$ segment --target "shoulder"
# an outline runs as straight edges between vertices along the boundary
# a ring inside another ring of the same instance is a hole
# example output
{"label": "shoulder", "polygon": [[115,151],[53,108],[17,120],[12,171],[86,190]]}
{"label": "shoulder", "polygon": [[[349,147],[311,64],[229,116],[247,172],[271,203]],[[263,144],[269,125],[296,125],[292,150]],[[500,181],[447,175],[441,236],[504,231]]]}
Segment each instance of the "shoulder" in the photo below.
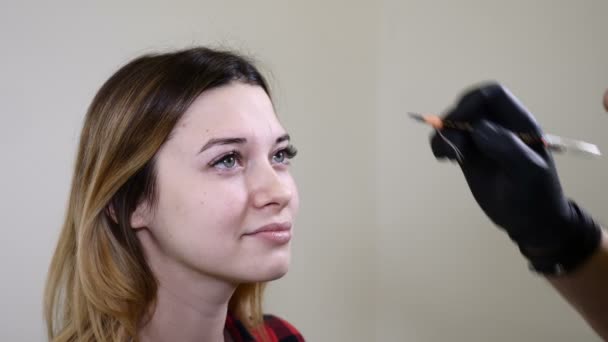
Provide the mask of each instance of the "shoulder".
{"label": "shoulder", "polygon": [[[267,341],[274,342],[303,342],[305,341],[302,334],[289,322],[275,315],[265,314],[262,328],[268,338]],[[263,340],[258,332],[249,332],[243,323],[239,320],[230,312],[228,313],[225,327],[235,342],[249,342]]]}
{"label": "shoulder", "polygon": [[301,342],[305,341],[302,335],[292,324],[285,320],[279,317],[274,315],[266,314],[264,317],[264,325],[266,332],[270,335],[271,341],[288,342]]}

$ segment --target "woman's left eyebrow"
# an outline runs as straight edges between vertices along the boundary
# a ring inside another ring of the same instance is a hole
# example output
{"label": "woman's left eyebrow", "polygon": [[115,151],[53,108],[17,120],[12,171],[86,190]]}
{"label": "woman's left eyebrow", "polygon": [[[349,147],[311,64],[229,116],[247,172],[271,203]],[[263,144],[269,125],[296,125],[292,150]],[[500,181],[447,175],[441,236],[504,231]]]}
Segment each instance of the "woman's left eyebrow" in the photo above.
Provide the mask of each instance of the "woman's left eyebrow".
{"label": "woman's left eyebrow", "polygon": [[285,134],[276,139],[276,144],[278,144],[284,141],[290,141],[290,139],[291,139],[289,134]]}

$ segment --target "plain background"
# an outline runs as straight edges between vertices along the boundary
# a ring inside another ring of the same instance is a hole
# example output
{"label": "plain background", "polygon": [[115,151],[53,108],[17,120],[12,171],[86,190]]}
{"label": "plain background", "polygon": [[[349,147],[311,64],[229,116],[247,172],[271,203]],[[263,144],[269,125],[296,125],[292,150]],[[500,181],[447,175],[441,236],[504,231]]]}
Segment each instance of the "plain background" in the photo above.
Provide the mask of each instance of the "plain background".
{"label": "plain background", "polygon": [[[142,53],[167,50],[199,44],[228,47],[254,56],[272,83],[279,114],[300,152],[293,167],[303,200],[294,243],[294,260],[290,274],[268,287],[267,310],[293,322],[311,341],[600,341],[543,279],[529,272],[524,261],[504,234],[490,224],[475,204],[456,165],[436,162],[428,145],[429,130],[406,119],[405,111],[442,112],[453,103],[464,88],[485,80],[500,80],[529,107],[548,132],[588,140],[608,149],[608,117],[601,109],[601,95],[608,83],[607,2],[603,0],[571,1],[394,0],[372,1],[112,1],[86,2],[1,0],[0,5],[0,115],[0,213],[2,220],[0,247],[0,341],[44,341],[41,307],[42,293],[47,268],[63,217],[83,115],[96,90],[118,67]],[[605,220],[606,160],[558,156],[557,161],[565,190],[599,220]]]}

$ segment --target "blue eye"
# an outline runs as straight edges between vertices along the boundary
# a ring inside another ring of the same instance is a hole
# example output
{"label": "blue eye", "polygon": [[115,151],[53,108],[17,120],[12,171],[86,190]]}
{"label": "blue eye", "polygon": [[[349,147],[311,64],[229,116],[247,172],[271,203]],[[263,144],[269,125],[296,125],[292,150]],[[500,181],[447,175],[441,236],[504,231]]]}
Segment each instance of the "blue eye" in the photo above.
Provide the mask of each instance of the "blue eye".
{"label": "blue eye", "polygon": [[274,162],[279,163],[284,163],[285,157],[285,152],[283,151],[278,151],[273,157]]}
{"label": "blue eye", "polygon": [[239,152],[233,151],[221,157],[217,160],[213,162],[212,162],[211,166],[222,169],[231,169],[235,168],[240,160],[240,157],[238,153]]}
{"label": "blue eye", "polygon": [[293,145],[289,145],[289,146],[276,152],[273,157],[273,162],[287,164],[289,159],[290,159],[294,158],[297,154],[297,150]]}

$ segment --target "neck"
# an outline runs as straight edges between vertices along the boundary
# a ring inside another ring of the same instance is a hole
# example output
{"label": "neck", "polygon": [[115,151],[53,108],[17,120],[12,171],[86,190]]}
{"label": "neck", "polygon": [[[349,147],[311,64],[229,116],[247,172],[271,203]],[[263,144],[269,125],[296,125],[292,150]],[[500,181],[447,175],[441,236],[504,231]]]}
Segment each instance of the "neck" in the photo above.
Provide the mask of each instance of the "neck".
{"label": "neck", "polygon": [[223,301],[218,301],[212,298],[205,298],[201,296],[191,296],[176,292],[164,286],[159,285],[156,304],[152,315],[140,331],[141,342],[172,341],[198,342],[200,341],[221,342],[225,341],[224,330],[227,312],[229,296]]}
{"label": "neck", "polygon": [[155,306],[151,308],[150,316],[140,330],[139,337],[142,342],[178,341],[191,342],[198,342],[202,341],[217,342],[231,341],[224,330],[229,301],[236,288],[235,284],[228,283],[174,263],[167,258],[153,252],[147,255],[149,264],[158,282]]}

